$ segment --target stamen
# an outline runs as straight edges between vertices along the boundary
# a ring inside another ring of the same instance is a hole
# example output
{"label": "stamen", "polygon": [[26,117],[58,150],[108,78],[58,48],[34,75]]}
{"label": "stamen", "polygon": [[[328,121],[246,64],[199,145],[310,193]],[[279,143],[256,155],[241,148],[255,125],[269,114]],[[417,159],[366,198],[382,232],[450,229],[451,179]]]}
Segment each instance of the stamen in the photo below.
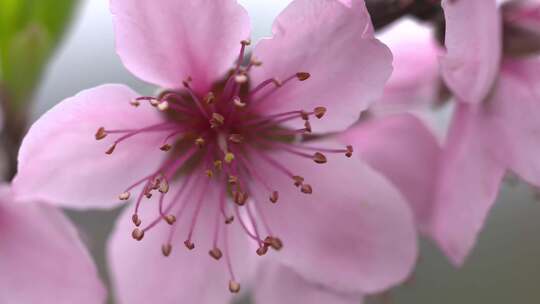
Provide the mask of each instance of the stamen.
{"label": "stamen", "polygon": [[170,243],[162,245],[162,254],[166,257],[168,257],[170,254],[172,250],[172,245]]}
{"label": "stamen", "polygon": [[135,240],[140,241],[143,239],[144,235],[144,231],[139,229],[140,228],[135,228],[132,232],[132,236]]}
{"label": "stamen", "polygon": [[118,198],[120,199],[118,200],[128,200],[130,197],[130,192],[128,191],[121,193]]}
{"label": "stamen", "polygon": [[220,249],[218,248],[214,248],[209,251],[209,255],[215,259],[216,260],[220,260],[223,255]]}
{"label": "stamen", "polygon": [[95,135],[95,139],[98,140],[104,139],[107,136],[107,132],[106,132],[104,127],[100,127],[97,131]]}

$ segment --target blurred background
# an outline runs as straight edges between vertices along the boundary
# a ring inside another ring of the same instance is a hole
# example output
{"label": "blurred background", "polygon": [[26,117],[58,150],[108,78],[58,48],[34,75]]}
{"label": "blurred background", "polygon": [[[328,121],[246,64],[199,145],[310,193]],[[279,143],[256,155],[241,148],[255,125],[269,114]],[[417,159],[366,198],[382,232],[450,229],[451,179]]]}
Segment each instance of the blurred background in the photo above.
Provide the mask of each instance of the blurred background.
{"label": "blurred background", "polygon": [[[495,304],[518,303],[529,304],[540,303],[540,203],[530,187],[513,179],[509,178],[502,189],[497,204],[490,215],[486,226],[473,253],[461,269],[454,269],[432,243],[423,240],[420,260],[414,278],[404,285],[386,294],[370,297],[369,303],[392,303],[403,304],[434,303],[443,304],[466,303],[486,303]],[[55,3],[60,11],[55,18],[63,18],[71,21],[48,63],[34,97],[30,120],[34,120],[58,102],[84,89],[104,83],[125,83],[141,93],[152,93],[154,88],[136,79],[124,69],[114,50],[114,40],[110,15],[108,9],[108,1],[102,0],[72,1],[59,1]],[[104,281],[108,280],[104,250],[108,235],[113,227],[113,222],[119,210],[108,211],[68,212],[77,225],[96,260]],[[290,1],[286,0],[239,0],[251,14],[254,40],[269,34],[272,20]],[[78,3],[71,18],[63,16],[61,12],[69,12],[71,3]]]}

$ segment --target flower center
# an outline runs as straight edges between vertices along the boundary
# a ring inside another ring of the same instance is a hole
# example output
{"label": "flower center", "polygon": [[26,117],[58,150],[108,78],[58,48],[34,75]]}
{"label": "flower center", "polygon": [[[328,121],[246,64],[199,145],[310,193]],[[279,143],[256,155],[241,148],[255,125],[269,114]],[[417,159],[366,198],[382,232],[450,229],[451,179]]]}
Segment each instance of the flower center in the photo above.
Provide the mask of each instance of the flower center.
{"label": "flower center", "polygon": [[[297,187],[299,191],[307,195],[311,194],[314,190],[304,177],[294,173],[272,156],[272,151],[283,151],[295,157],[311,159],[315,164],[325,164],[327,160],[324,153],[341,153],[351,158],[353,150],[351,146],[343,148],[310,147],[300,140],[312,132],[310,121],[314,118],[322,119],[327,109],[320,106],[309,110],[301,109],[268,115],[261,114],[260,105],[270,101],[275,92],[296,82],[307,81],[311,75],[306,72],[297,72],[282,80],[275,78],[268,79],[250,89],[250,71],[263,63],[253,58],[243,66],[246,48],[251,42],[242,40],[238,59],[225,81],[215,85],[212,91],[201,94],[192,90],[192,78],[185,79],[182,91],[166,91],[156,97],[150,96],[138,97],[130,102],[135,108],[147,103],[163,113],[164,122],[132,130],[108,129],[100,127],[94,136],[98,141],[110,135],[117,136],[111,146],[106,150],[106,154],[112,154],[121,143],[135,136],[157,136],[163,139],[159,149],[170,155],[160,165],[158,170],[151,172],[127,187],[119,196],[119,200],[129,200],[134,189],[142,189],[137,193],[132,220],[135,226],[131,237],[140,241],[148,231],[161,222],[171,225],[170,232],[162,247],[162,254],[167,256],[171,255],[173,238],[177,230],[177,226],[192,200],[195,204],[193,213],[184,220],[190,221],[184,245],[191,251],[195,248],[193,235],[209,186],[219,190],[219,200],[213,204],[205,204],[215,208],[216,214],[214,223],[213,244],[209,251],[211,257],[219,261],[224,256],[231,279],[229,285],[230,292],[239,292],[240,286],[236,280],[229,255],[227,231],[226,226],[237,220],[247,236],[257,244],[256,253],[261,256],[266,254],[269,249],[280,250],[283,246],[281,239],[273,233],[258,202],[249,199],[253,191],[260,188],[267,192],[269,202],[275,204],[280,198],[279,192],[266,177],[257,170],[257,163],[264,163],[291,180],[291,187]],[[154,220],[143,226],[139,216],[142,200],[159,195],[159,211]],[[180,186],[169,194],[171,182],[181,174],[183,178]],[[303,128],[293,129],[284,125],[296,120],[302,123]],[[192,189],[189,195],[195,199],[180,199],[188,189]],[[234,204],[227,203],[227,196]]]}

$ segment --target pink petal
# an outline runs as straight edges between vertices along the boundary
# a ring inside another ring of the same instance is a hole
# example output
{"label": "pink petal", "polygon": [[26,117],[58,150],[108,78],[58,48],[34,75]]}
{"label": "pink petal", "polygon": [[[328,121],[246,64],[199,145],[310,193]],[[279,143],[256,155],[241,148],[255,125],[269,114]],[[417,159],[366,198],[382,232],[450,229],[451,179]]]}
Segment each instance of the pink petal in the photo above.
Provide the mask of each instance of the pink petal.
{"label": "pink petal", "polygon": [[[173,247],[170,257],[163,257],[161,250],[162,245],[166,243],[172,227],[163,222],[145,233],[144,238],[139,242],[130,237],[134,227],[131,218],[133,210],[130,206],[120,217],[108,244],[108,261],[117,299],[121,303],[135,304],[152,302],[166,304],[189,303],[205,304],[228,303],[233,296],[228,289],[230,276],[226,266],[225,251],[223,244],[224,234],[220,234],[220,248],[224,255],[218,262],[208,255],[208,251],[212,248],[215,220],[219,199],[216,191],[211,190],[222,188],[216,184],[206,194],[194,233],[195,250],[191,251],[185,248],[183,243],[186,239],[199,192],[201,187],[193,187],[193,192],[189,189],[178,202],[179,205],[192,200],[186,209],[183,217],[178,217],[174,236],[171,243]],[[228,228],[232,262],[237,280],[246,290],[250,271],[254,268],[251,257],[256,257],[254,250],[250,250],[246,243],[247,239],[239,229],[236,219]],[[140,214],[143,228],[158,215],[155,199],[144,205]],[[178,187],[173,185],[171,189]],[[221,227],[225,226],[222,222]]]}
{"label": "pink petal", "polygon": [[[317,106],[324,106],[328,108],[328,115],[314,126],[317,131],[324,132],[344,129],[357,120],[360,112],[381,95],[383,87],[391,72],[391,55],[388,49],[373,37],[371,30],[371,22],[364,4],[360,1],[354,1],[351,8],[336,0],[295,0],[279,15],[273,26],[274,37],[270,39],[263,40],[255,47],[254,56],[262,61],[263,65],[253,70],[251,82],[256,85],[267,79],[276,78],[283,80],[298,72],[308,72],[312,75],[308,80],[300,82],[296,79],[286,84],[261,102],[259,108],[260,112],[271,113],[303,109],[308,111]],[[258,96],[265,96],[263,92]]]}
{"label": "pink petal", "polygon": [[53,202],[58,205],[76,208],[100,207],[101,208],[114,207],[119,194],[132,183],[146,176],[160,164],[163,154],[159,149],[161,138],[140,136],[131,138],[119,144],[112,155],[104,154],[116,137],[112,134],[97,142],[94,136],[99,126],[114,129],[136,129],[162,122],[162,116],[152,107],[144,104],[137,108],[128,104],[137,94],[127,87],[119,85],[103,85],[80,93],[63,101],[45,114],[33,125],[24,139],[19,154],[18,174],[14,180],[14,189],[18,197],[23,200],[42,200]]}
{"label": "pink petal", "polygon": [[268,262],[260,269],[254,289],[255,304],[273,304],[277,303],[284,304],[296,304],[300,303],[319,304],[359,304],[363,303],[360,295],[343,294],[308,281],[301,277],[291,269],[277,263]]}
{"label": "pink petal", "polygon": [[540,123],[538,118],[540,114],[540,57],[530,59],[507,62],[501,75],[497,88],[492,98],[487,104],[487,110],[493,123],[501,132],[501,139],[498,146],[494,146],[494,150],[501,145],[508,147],[511,151],[507,161],[509,167],[527,181],[540,187]]}
{"label": "pink petal", "polygon": [[293,157],[289,154],[273,151],[270,156],[280,162],[294,173],[305,177],[307,183],[313,186],[313,195],[302,194],[293,184],[292,180],[262,162],[257,165],[257,170],[266,174],[271,183],[279,192],[279,202],[275,205],[270,204],[267,197],[258,196],[258,202],[264,209],[264,213],[274,234],[283,239],[284,247],[275,257],[307,279],[346,292],[378,292],[403,281],[409,274],[416,260],[416,236],[412,215],[405,201],[396,189],[383,177],[355,158],[348,159],[343,155],[327,155],[328,164],[318,165],[309,159],[303,160]]}
{"label": "pink petal", "polygon": [[225,72],[232,67],[240,49],[240,41],[249,38],[250,32],[249,19],[246,11],[234,0],[175,0],[151,1],[111,0],[111,10],[115,27],[117,51],[125,65],[130,71],[142,79],[166,88],[178,88],[189,75],[193,78],[193,86],[201,92],[206,91],[216,81],[225,76]]}
{"label": "pink petal", "polygon": [[2,229],[0,229],[0,260],[0,303],[41,303],[70,304],[75,303],[88,304],[105,303],[106,291],[99,278],[95,267],[88,253],[79,239],[74,227],[60,212],[52,207],[35,203],[22,204],[13,204],[12,195],[7,186],[3,185],[0,190],[2,200],[0,204],[0,221]]}
{"label": "pink petal", "polygon": [[454,94],[464,102],[473,103],[478,103],[482,102],[491,89],[498,73],[501,57],[501,20],[495,0],[456,1],[446,0],[443,4],[446,23],[446,35],[445,42],[447,53],[441,61],[442,74],[447,84]]}
{"label": "pink petal", "polygon": [[414,212],[417,224],[422,231],[426,230],[432,215],[433,201],[433,190],[436,184],[437,166],[441,150],[434,135],[419,119],[410,114],[402,114],[382,118],[362,123],[346,132],[341,138],[344,143],[352,144],[358,153],[359,157],[363,159],[375,169],[382,173],[403,193]]}
{"label": "pink petal", "polygon": [[477,236],[484,224],[488,212],[495,201],[504,172],[504,165],[501,161],[506,153],[504,148],[499,142],[499,131],[491,128],[487,121],[483,117],[483,113],[476,110],[471,105],[461,104],[457,106],[445,150],[442,155],[441,160],[432,226],[432,235],[455,265],[461,265],[474,245]]}

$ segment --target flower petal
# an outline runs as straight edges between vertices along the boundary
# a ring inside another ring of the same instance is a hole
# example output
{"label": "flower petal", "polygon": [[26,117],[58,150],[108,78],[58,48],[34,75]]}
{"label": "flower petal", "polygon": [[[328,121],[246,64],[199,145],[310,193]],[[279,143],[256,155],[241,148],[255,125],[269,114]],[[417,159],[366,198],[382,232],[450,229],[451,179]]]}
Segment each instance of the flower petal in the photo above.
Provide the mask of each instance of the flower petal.
{"label": "flower petal", "polygon": [[249,38],[250,33],[249,18],[246,11],[234,0],[174,0],[150,1],[111,0],[111,10],[115,27],[117,51],[126,67],[133,73],[142,79],[165,88],[178,88],[188,76],[192,76],[194,88],[203,93],[212,86],[213,82],[224,76],[226,71],[232,67],[240,49],[240,41]]}
{"label": "flower petal", "polygon": [[287,304],[307,303],[312,304],[359,304],[363,303],[360,295],[343,294],[310,282],[301,277],[291,269],[274,262],[267,262],[260,269],[254,287],[254,295],[256,304],[272,304],[276,303]]}
{"label": "flower petal", "polygon": [[458,98],[469,103],[479,103],[483,101],[491,89],[499,70],[502,48],[501,19],[495,0],[457,1],[447,0],[443,2],[446,25],[445,45],[448,53],[441,60],[442,75],[449,87]]}
{"label": "flower petal", "polygon": [[0,267],[3,271],[0,275],[0,303],[49,303],[68,304],[75,303],[88,304],[105,303],[106,291],[99,278],[95,267],[88,253],[79,239],[77,233],[72,225],[59,211],[52,207],[36,203],[16,204],[12,203],[12,195],[6,186],[1,186],[0,219],[1,226],[0,233]]}
{"label": "flower petal", "polygon": [[273,151],[268,155],[278,161],[294,173],[303,176],[312,187],[313,193],[309,195],[302,193],[293,184],[292,180],[262,161],[258,163],[256,170],[265,173],[273,186],[279,191],[279,202],[275,205],[270,204],[267,197],[256,197],[273,233],[284,241],[284,247],[275,257],[307,279],[344,292],[359,293],[379,292],[406,279],[415,263],[417,254],[415,229],[411,212],[405,201],[396,189],[383,177],[355,158],[346,159],[344,155],[327,155],[328,163],[323,165],[314,164],[312,160],[300,160],[286,153]]}
{"label": "flower petal", "polygon": [[[212,243],[219,198],[215,189],[221,189],[220,185],[211,185],[210,190],[206,192],[194,233],[195,250],[190,251],[185,248],[183,243],[187,238],[190,225],[199,194],[203,190],[200,183],[196,183],[191,189],[184,193],[177,205],[190,202],[182,216],[177,218],[174,236],[171,243],[173,247],[169,257],[164,257],[161,251],[162,245],[166,243],[172,228],[163,221],[147,232],[139,243],[130,236],[134,227],[131,220],[132,209],[128,208],[120,217],[108,244],[108,260],[117,299],[120,303],[138,304],[147,303],[150,298],[154,303],[173,304],[181,302],[202,304],[227,303],[233,297],[228,288],[229,276],[224,255],[218,262],[208,255],[208,251],[213,247]],[[237,280],[245,284],[250,270],[254,268],[250,257],[255,255],[254,251],[248,250],[247,239],[239,230],[236,221],[228,227],[229,245],[232,262]],[[151,201],[141,209],[142,228],[159,214],[154,201]],[[224,235],[220,234],[219,244],[223,244]],[[220,246],[222,253],[226,254],[224,246]],[[222,228],[226,225],[222,223]]]}
{"label": "flower petal", "polygon": [[18,174],[14,180],[14,190],[20,200],[44,200],[58,205],[76,208],[84,208],[97,207],[104,208],[117,206],[114,203],[120,193],[132,183],[148,175],[159,166],[163,153],[159,148],[162,136],[136,136],[119,144],[111,156],[104,153],[117,137],[111,134],[99,142],[93,137],[100,126],[112,129],[136,129],[162,122],[162,117],[155,108],[148,105],[142,105],[136,109],[128,103],[138,95],[127,87],[119,85],[104,85],[84,91],[75,96],[65,100],[43,115],[30,129],[23,141],[19,154]]}
{"label": "flower petal", "polygon": [[505,169],[502,160],[506,151],[498,142],[499,131],[491,129],[483,116],[482,112],[477,111],[472,105],[460,104],[456,109],[446,145],[441,158],[432,227],[432,233],[434,238],[454,264],[461,265],[473,246],[491,207],[495,201]]}
{"label": "flower petal", "polygon": [[[324,132],[342,130],[357,120],[361,111],[382,94],[382,89],[391,72],[391,54],[385,46],[374,38],[371,32],[371,20],[362,1],[353,1],[351,8],[336,0],[295,0],[279,15],[273,26],[273,38],[260,41],[254,51],[254,56],[263,62],[262,66],[252,70],[252,83],[256,85],[267,79],[276,78],[283,80],[298,72],[307,72],[311,74],[310,78],[302,82],[295,79],[281,87],[274,93],[259,101],[258,109],[267,114],[299,109],[310,110],[318,105],[328,107],[327,115],[315,127],[317,131]],[[264,96],[269,91],[264,91],[255,96]]]}
{"label": "flower petal", "polygon": [[434,135],[418,118],[410,114],[400,114],[377,119],[360,124],[346,132],[340,139],[344,142],[353,145],[359,156],[375,169],[385,175],[403,193],[414,212],[417,224],[422,231],[426,230],[432,215],[433,198],[438,161],[441,153],[441,149]]}

